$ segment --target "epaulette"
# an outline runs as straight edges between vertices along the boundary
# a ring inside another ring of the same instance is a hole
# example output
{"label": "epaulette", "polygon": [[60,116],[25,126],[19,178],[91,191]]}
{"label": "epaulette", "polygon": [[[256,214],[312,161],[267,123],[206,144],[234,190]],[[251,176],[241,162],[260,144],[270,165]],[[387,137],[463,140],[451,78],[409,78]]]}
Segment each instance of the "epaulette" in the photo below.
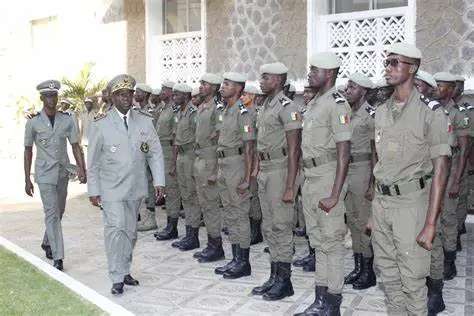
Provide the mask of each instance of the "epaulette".
{"label": "epaulette", "polygon": [[188,109],[191,114],[195,112],[197,109],[191,102],[188,106]]}
{"label": "epaulette", "polygon": [[60,110],[58,110],[58,112],[66,115],[71,116],[71,113],[66,111]]}
{"label": "epaulette", "polygon": [[173,104],[172,107],[172,111],[175,113],[179,112],[179,107],[175,104]]}
{"label": "epaulette", "polygon": [[290,101],[285,98],[286,97],[282,97],[278,99],[280,100],[279,101],[283,107],[285,107],[290,104]]}
{"label": "epaulette", "polygon": [[246,109],[244,105],[242,102],[239,102],[238,106],[240,111],[240,115],[241,113],[242,115],[248,113],[247,107]]}
{"label": "epaulette", "polygon": [[214,102],[216,106],[216,109],[221,110],[225,108],[224,104],[220,101],[218,97],[214,97]]}
{"label": "epaulette", "polygon": [[375,118],[375,109],[373,107],[369,106],[368,105],[365,109],[372,118]]}
{"label": "epaulette", "polygon": [[154,118],[153,117],[153,115],[148,112],[141,109],[136,109],[138,113],[139,113],[148,117]]}
{"label": "epaulette", "polygon": [[455,107],[461,112],[468,110],[465,108],[467,107],[465,107],[462,105],[456,105]]}
{"label": "epaulette", "polygon": [[93,121],[98,121],[104,118],[108,115],[108,112],[104,112],[106,113],[98,113],[95,117],[94,115]]}
{"label": "epaulette", "polygon": [[332,94],[332,96],[337,104],[345,103],[346,100],[345,99],[339,92],[336,92]]}
{"label": "epaulette", "polygon": [[466,102],[462,105],[468,110],[472,110],[474,109],[474,105],[469,104],[469,103]]}
{"label": "epaulette", "polygon": [[431,100],[427,97],[423,95],[421,95],[420,98],[421,101],[432,110],[434,111],[438,109],[441,105],[438,101],[434,100]]}

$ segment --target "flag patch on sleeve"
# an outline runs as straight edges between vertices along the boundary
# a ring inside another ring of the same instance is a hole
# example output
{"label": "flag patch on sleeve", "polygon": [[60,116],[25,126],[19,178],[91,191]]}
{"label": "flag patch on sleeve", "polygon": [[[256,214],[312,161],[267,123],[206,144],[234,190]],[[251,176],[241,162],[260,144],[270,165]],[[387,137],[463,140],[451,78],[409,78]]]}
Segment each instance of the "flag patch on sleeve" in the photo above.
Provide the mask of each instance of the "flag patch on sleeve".
{"label": "flag patch on sleeve", "polygon": [[350,120],[348,115],[339,115],[339,123],[342,125],[348,124]]}
{"label": "flag patch on sleeve", "polygon": [[453,131],[453,125],[449,122],[448,121],[447,132],[450,133]]}
{"label": "flag patch on sleeve", "polygon": [[251,131],[251,127],[248,125],[244,125],[243,130],[244,133],[250,133]]}
{"label": "flag patch on sleeve", "polygon": [[291,116],[291,120],[294,121],[299,121],[300,119],[300,114],[297,112],[293,112],[289,115]]}

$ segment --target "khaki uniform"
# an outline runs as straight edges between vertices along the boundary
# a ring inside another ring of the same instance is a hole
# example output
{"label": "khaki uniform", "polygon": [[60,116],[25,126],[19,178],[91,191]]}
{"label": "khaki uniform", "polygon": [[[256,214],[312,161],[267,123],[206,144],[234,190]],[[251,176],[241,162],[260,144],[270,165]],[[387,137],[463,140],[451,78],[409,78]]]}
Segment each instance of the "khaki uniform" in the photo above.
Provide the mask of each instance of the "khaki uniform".
{"label": "khaki uniform", "polygon": [[69,176],[71,173],[75,173],[75,166],[71,165],[68,157],[66,139],[68,139],[71,144],[78,143],[79,139],[76,126],[72,117],[64,112],[57,111],[54,120],[54,127],[43,109],[39,114],[28,120],[25,127],[24,146],[29,147],[36,146],[35,174],[35,181],[38,185],[45,215],[45,219],[46,231],[43,240],[43,245],[51,247],[53,259],[58,260],[64,258],[64,246],[61,222],[65,209]]}
{"label": "khaki uniform", "polygon": [[370,242],[370,238],[365,232],[365,225],[371,213],[371,202],[366,199],[364,195],[369,185],[370,179],[372,173],[371,166],[371,147],[370,143],[374,140],[374,120],[369,114],[371,110],[367,102],[356,111],[352,111],[351,122],[352,128],[351,151],[351,158],[347,178],[347,194],[345,198],[345,205],[347,212],[347,225],[349,226],[352,236],[352,248],[354,253],[362,253],[365,258],[369,258],[373,256]]}
{"label": "khaki uniform", "polygon": [[346,228],[344,221],[344,214],[345,210],[344,203],[345,189],[341,192],[340,199],[336,206],[328,213],[318,208],[318,201],[330,196],[336,174],[337,158],[336,143],[351,140],[351,126],[349,119],[351,110],[346,100],[333,87],[325,93],[316,97],[309,102],[304,117],[304,126],[302,136],[302,149],[305,181],[302,188],[303,208],[306,225],[306,231],[310,241],[311,247],[315,248],[317,266],[315,274],[316,286],[328,287],[328,292],[332,294],[341,294],[344,280],[344,258],[346,251],[343,244]]}
{"label": "khaki uniform", "polygon": [[457,210],[460,198],[449,198],[449,191],[453,182],[458,165],[458,161],[460,153],[460,149],[458,145],[456,137],[469,135],[470,131],[470,126],[466,120],[467,117],[464,110],[462,113],[458,108],[452,99],[444,108],[447,115],[453,127],[453,133],[451,133],[450,144],[452,150],[451,169],[447,184],[446,189],[443,207],[443,211],[441,215],[441,240],[445,251],[456,251],[456,244],[458,233],[458,221]]}
{"label": "khaki uniform", "polygon": [[273,99],[267,98],[262,109],[258,112],[258,122],[257,149],[259,157],[258,187],[260,203],[262,211],[262,229],[270,251],[270,261],[292,263],[294,241],[293,237],[294,219],[294,203],[289,204],[283,203],[282,199],[285,191],[288,166],[286,132],[302,128],[302,120],[296,104],[284,95],[284,91],[280,91]]}
{"label": "khaki uniform", "polygon": [[[256,180],[251,180],[250,187],[251,198],[250,199],[250,208],[249,217],[254,220],[257,221],[261,221],[262,219],[262,212],[259,198],[258,189],[258,181]],[[262,110],[261,108],[257,109],[249,109],[248,107],[249,113],[249,114],[253,116],[256,122],[257,118],[257,114]],[[255,146],[254,150],[257,151],[257,144],[255,144]],[[258,123],[256,123],[256,129],[258,132]]]}
{"label": "khaki uniform", "polygon": [[236,191],[236,187],[242,183],[245,169],[244,146],[243,141],[256,140],[255,122],[254,118],[239,100],[230,107],[226,107],[222,114],[218,114],[219,130],[220,130],[218,142],[218,176],[219,194],[224,210],[224,222],[227,226],[229,231],[229,239],[232,244],[239,244],[241,248],[248,249],[250,246],[250,225],[249,221],[250,199],[250,191],[242,195]]}
{"label": "khaki uniform", "polygon": [[196,189],[199,205],[203,215],[208,235],[215,238],[220,236],[221,224],[221,212],[219,208],[219,192],[217,184],[211,185],[208,182],[208,178],[212,175],[216,173],[217,169],[217,121],[218,115],[222,110],[218,110],[214,101],[212,99],[210,102],[201,104],[197,111],[196,138],[195,150],[196,158],[194,164],[194,169],[196,181]]}
{"label": "khaki uniform", "polygon": [[375,138],[378,160],[374,170],[377,188],[372,205],[372,243],[376,264],[386,291],[388,314],[400,314],[427,315],[427,295],[425,279],[429,274],[430,262],[430,252],[418,245],[416,241],[417,236],[424,226],[428,205],[431,180],[428,179],[433,170],[432,159],[442,156],[450,156],[451,152],[448,140],[448,120],[437,102],[428,100],[414,90],[405,104],[396,104],[393,97],[377,108],[375,116]]}
{"label": "khaki uniform", "polygon": [[178,184],[183,206],[186,216],[186,225],[197,229],[200,225],[200,219],[201,213],[198,204],[196,193],[196,184],[194,174],[194,163],[196,157],[194,151],[196,137],[197,109],[191,102],[184,109],[176,112],[176,130],[175,143],[177,147],[178,153],[176,164],[176,169]]}
{"label": "khaki uniform", "polygon": [[180,209],[180,196],[178,186],[177,177],[170,176],[168,172],[174,164],[173,159],[173,146],[172,148],[173,135],[175,132],[175,118],[177,109],[173,107],[172,103],[170,102],[165,104],[159,116],[155,126],[158,134],[163,151],[165,171],[166,189],[166,207],[167,215],[172,218],[178,218]]}

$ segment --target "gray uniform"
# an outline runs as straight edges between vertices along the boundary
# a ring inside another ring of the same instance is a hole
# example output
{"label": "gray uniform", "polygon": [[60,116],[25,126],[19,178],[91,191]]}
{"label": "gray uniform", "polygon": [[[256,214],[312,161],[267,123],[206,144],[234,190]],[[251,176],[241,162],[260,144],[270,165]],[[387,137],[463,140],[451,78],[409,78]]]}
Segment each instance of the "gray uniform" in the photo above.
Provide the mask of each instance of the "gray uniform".
{"label": "gray uniform", "polygon": [[39,115],[33,117],[26,123],[24,142],[25,147],[31,147],[34,143],[37,149],[37,154],[35,164],[35,181],[38,185],[43,205],[45,217],[46,232],[42,244],[51,246],[52,254],[54,260],[64,259],[64,248],[61,224],[61,220],[65,210],[69,173],[75,173],[75,167],[70,164],[67,152],[66,138],[71,144],[78,143],[78,138],[77,129],[74,121],[70,115],[60,111],[56,112],[54,120],[54,126],[52,126],[50,121],[43,109]]}
{"label": "gray uniform", "polygon": [[137,218],[140,202],[147,194],[146,165],[150,167],[153,177],[153,186],[164,186],[164,166],[162,148],[151,118],[148,114],[135,110],[129,111],[128,130],[125,128],[123,119],[114,107],[106,114],[91,124],[91,131],[89,141],[88,170],[88,196],[101,196],[103,210],[104,232],[104,239],[109,268],[109,274],[113,283],[123,282],[124,276],[130,273],[133,249],[137,238]]}

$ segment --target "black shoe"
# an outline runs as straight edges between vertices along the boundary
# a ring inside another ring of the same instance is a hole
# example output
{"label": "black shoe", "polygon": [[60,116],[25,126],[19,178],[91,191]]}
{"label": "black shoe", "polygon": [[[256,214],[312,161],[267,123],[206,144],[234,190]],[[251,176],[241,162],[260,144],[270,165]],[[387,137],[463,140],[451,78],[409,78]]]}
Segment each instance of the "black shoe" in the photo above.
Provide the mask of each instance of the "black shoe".
{"label": "black shoe", "polygon": [[271,262],[271,267],[270,276],[268,280],[262,285],[254,288],[252,290],[252,295],[262,295],[269,291],[272,287],[275,282],[276,275],[278,266],[277,267],[277,262]]}
{"label": "black shoe", "polygon": [[263,299],[269,301],[281,300],[286,297],[293,296],[294,292],[291,280],[291,263],[277,262],[276,276],[275,281],[272,287],[263,295]]}
{"label": "black shoe", "polygon": [[369,258],[363,258],[362,266],[362,270],[360,274],[358,279],[353,283],[353,289],[358,290],[364,290],[376,285],[376,276],[373,269],[373,257]]}
{"label": "black shoe", "polygon": [[189,231],[189,235],[187,239],[186,240],[186,236],[180,243],[178,248],[182,251],[186,251],[198,248],[200,247],[199,236],[198,238],[199,232],[199,227],[195,228],[190,227]]}
{"label": "black shoe", "polygon": [[443,280],[438,280],[432,279],[428,277],[426,283],[428,290],[428,301],[427,305],[428,309],[428,316],[434,315],[433,316],[445,310],[445,305],[442,293],[444,284]]}
{"label": "black shoe", "polygon": [[308,255],[302,258],[294,260],[293,262],[293,266],[298,267],[303,267],[307,262],[311,260],[311,255],[314,255],[315,251],[313,247],[312,249],[309,240],[307,240],[308,247],[309,251]]}
{"label": "black shoe", "polygon": [[229,270],[236,264],[237,260],[237,252],[241,251],[240,250],[240,246],[237,244],[232,244],[232,251],[233,259],[223,266],[217,267],[214,269],[215,274],[222,275],[227,271]]}
{"label": "black shoe", "polygon": [[261,230],[261,226],[262,220],[256,220],[252,218],[250,218],[250,224],[251,240],[250,244],[253,245],[263,242],[263,238]]}
{"label": "black shoe", "polygon": [[315,256],[314,249],[312,249],[312,254],[310,254],[309,259],[303,266],[302,269],[305,272],[314,272],[316,267],[316,260]]}
{"label": "black shoe", "polygon": [[265,247],[263,251],[265,252],[263,253],[270,253],[269,247],[267,247],[269,246]]}
{"label": "black shoe", "polygon": [[303,237],[306,236],[306,230],[305,228],[301,229],[300,228],[296,228],[295,231],[295,235],[299,237]]}
{"label": "black shoe", "polygon": [[327,287],[317,286],[315,288],[315,301],[307,308],[301,313],[294,314],[294,316],[325,316],[326,304],[326,299]]}
{"label": "black shoe", "polygon": [[63,271],[64,269],[63,264],[63,260],[61,259],[57,259],[59,260],[54,260],[53,264],[54,268],[59,269],[57,270]]}
{"label": "black shoe", "polygon": [[222,230],[222,231],[225,235],[229,235],[229,232],[227,227],[223,227]]}
{"label": "black shoe", "polygon": [[156,232],[154,233],[154,237],[158,240],[160,241],[165,240],[169,240],[178,238],[178,229],[177,231],[178,218],[172,218],[168,216],[167,219],[167,225],[162,231]]}
{"label": "black shoe", "polygon": [[461,238],[460,239],[461,235],[459,232],[457,236],[456,248],[456,252],[458,252],[462,251],[462,247]]}
{"label": "black shoe", "polygon": [[235,279],[251,275],[251,267],[249,261],[249,248],[240,248],[240,244],[239,246],[239,251],[236,252],[237,255],[236,262],[232,267],[223,274],[224,279]]}
{"label": "black shoe", "polygon": [[202,252],[208,249],[206,248],[204,248],[204,249],[200,251],[196,251],[193,255],[193,258],[198,259],[199,259],[199,256],[200,258]]}
{"label": "black shoe", "polygon": [[45,252],[45,254],[46,258],[51,260],[53,259],[51,247],[48,245],[46,245],[42,244],[41,247]]}
{"label": "black shoe", "polygon": [[191,226],[189,225],[187,225],[185,226],[186,230],[185,236],[181,239],[172,243],[171,246],[174,248],[180,248],[181,243],[185,242],[189,237],[190,239],[190,234]]}
{"label": "black shoe", "polygon": [[123,294],[123,291],[124,283],[114,283],[111,289],[111,293],[114,295],[118,295]]}
{"label": "black shoe", "polygon": [[206,248],[201,251],[198,258],[198,262],[202,263],[218,261],[219,260],[224,259],[224,251],[222,245],[222,239],[220,236],[215,238],[208,235],[208,243]]}
{"label": "black shoe", "polygon": [[361,273],[362,269],[362,263],[363,257],[361,253],[355,253],[353,254],[354,260],[354,268],[344,279],[344,284],[353,284],[359,277]]}
{"label": "black shoe", "polygon": [[447,252],[449,251],[444,251],[444,269],[443,273],[444,277],[444,280],[450,280],[455,279],[453,278],[457,276],[457,271],[455,262],[456,258],[456,253],[455,251]]}
{"label": "black shoe", "polygon": [[124,276],[124,281],[122,282],[126,285],[131,286],[137,286],[139,285],[139,281],[135,279],[129,274]]}
{"label": "black shoe", "polygon": [[340,307],[342,300],[342,294],[332,294],[328,292],[326,294],[326,304],[327,304],[325,316],[340,316]]}

